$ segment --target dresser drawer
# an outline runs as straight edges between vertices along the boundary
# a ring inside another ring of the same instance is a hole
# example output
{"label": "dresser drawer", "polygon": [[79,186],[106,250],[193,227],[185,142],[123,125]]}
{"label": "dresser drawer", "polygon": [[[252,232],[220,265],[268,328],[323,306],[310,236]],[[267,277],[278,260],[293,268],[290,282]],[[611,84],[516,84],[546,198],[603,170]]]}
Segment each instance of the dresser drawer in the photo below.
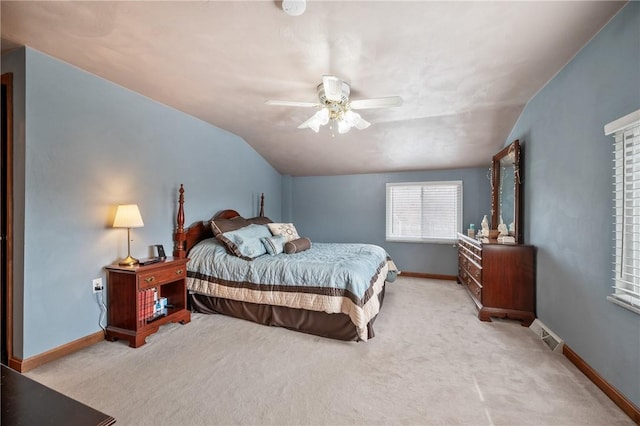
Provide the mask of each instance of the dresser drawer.
{"label": "dresser drawer", "polygon": [[169,268],[165,268],[139,275],[138,278],[138,288],[141,289],[152,287],[179,279],[183,278],[186,274],[186,270],[184,265]]}
{"label": "dresser drawer", "polygon": [[458,271],[458,276],[460,283],[464,284],[465,285],[467,284],[470,278],[467,272],[463,267],[459,266]]}
{"label": "dresser drawer", "polygon": [[470,261],[469,261],[465,269],[467,270],[469,274],[474,280],[478,282],[482,282],[482,271],[480,267],[474,263]]}
{"label": "dresser drawer", "polygon": [[465,283],[471,294],[481,305],[482,303],[482,287],[472,279],[468,279]]}
{"label": "dresser drawer", "polygon": [[459,250],[458,257],[458,263],[459,267],[466,269],[467,269],[468,265],[468,259],[461,250],[460,252]]}

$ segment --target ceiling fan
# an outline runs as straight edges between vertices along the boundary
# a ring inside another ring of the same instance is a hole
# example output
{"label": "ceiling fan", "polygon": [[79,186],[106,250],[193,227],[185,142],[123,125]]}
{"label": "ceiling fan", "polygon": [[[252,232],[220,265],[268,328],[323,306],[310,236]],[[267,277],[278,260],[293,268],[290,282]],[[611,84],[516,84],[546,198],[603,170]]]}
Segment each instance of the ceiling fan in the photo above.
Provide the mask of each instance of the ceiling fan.
{"label": "ceiling fan", "polygon": [[355,110],[402,106],[403,99],[399,96],[354,100],[349,100],[350,90],[349,84],[334,76],[325,75],[322,82],[317,87],[319,102],[305,102],[270,100],[266,101],[267,105],[302,107],[315,107],[319,110],[310,118],[298,126],[299,129],[310,128],[315,132],[319,132],[320,126],[335,122],[339,133],[346,133],[353,127],[361,130],[369,127],[370,123],[362,118]]}

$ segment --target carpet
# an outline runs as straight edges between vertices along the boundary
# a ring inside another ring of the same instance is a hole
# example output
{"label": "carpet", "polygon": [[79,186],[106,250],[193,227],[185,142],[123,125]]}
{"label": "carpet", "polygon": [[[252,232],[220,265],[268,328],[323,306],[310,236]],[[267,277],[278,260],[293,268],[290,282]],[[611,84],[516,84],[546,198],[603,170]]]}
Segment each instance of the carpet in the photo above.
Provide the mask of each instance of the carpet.
{"label": "carpet", "polygon": [[402,277],[388,285],[384,305],[375,325],[376,337],[365,343],[337,341],[218,315],[194,314],[189,325],[169,324],[147,338],[147,344],[134,350],[125,343],[104,341],[28,372],[27,376],[116,418],[119,425],[217,425],[224,424],[271,425],[396,425],[634,425],[624,413],[562,355],[553,352],[532,332],[515,321],[500,320],[489,323],[478,321],[475,306],[462,287],[455,282]]}

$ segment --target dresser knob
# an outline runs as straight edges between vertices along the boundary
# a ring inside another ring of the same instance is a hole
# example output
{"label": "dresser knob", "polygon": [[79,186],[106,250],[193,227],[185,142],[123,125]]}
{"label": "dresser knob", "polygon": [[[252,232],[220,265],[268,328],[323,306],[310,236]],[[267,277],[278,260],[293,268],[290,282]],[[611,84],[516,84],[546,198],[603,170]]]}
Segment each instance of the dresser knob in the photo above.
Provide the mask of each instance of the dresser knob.
{"label": "dresser knob", "polygon": [[147,278],[144,280],[148,283],[155,281],[155,276],[152,276]]}
{"label": "dresser knob", "polygon": [[179,275],[181,275],[183,273],[183,269],[178,269],[180,270],[176,270],[176,274]]}

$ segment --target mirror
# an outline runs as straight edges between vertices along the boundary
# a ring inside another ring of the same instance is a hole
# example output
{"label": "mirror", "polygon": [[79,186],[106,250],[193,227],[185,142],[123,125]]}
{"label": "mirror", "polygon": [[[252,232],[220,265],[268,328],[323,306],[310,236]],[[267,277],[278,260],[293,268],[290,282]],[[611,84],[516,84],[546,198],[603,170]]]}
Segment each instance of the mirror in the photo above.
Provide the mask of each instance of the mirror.
{"label": "mirror", "polygon": [[501,219],[508,229],[510,235],[514,237],[516,243],[522,243],[520,224],[520,216],[521,212],[520,205],[521,167],[520,149],[519,140],[515,141],[496,154],[493,158],[491,169],[491,185],[492,193],[491,214],[492,218],[491,223],[491,229],[497,229]]}

